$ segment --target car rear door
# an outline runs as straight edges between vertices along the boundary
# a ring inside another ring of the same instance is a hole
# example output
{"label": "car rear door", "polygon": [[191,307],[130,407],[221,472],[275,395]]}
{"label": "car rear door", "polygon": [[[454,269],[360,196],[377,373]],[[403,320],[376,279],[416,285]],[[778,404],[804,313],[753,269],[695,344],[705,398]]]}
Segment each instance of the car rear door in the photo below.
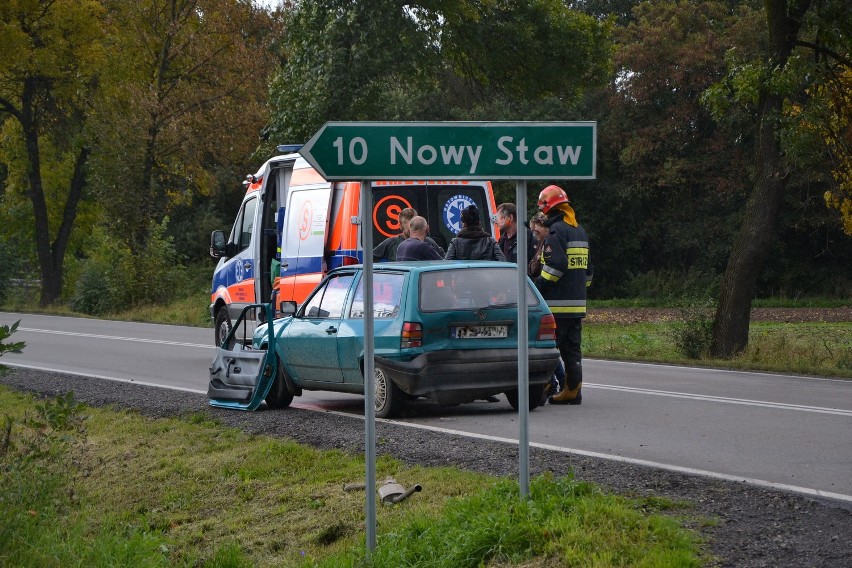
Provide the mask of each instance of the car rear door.
{"label": "car rear door", "polygon": [[[376,356],[394,356],[399,352],[402,323],[400,314],[404,312],[402,304],[402,296],[406,273],[381,271],[373,274],[374,347]],[[361,362],[364,351],[364,300],[363,279],[359,278],[353,297],[343,319],[338,335],[338,356],[344,382],[352,384],[363,384]]]}

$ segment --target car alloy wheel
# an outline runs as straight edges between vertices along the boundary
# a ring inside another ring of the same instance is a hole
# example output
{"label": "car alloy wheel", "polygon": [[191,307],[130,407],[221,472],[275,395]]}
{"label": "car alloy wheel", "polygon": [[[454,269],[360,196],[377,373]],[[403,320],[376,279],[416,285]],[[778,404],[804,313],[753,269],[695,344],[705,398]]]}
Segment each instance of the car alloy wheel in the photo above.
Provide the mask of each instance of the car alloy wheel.
{"label": "car alloy wheel", "polygon": [[387,418],[396,415],[402,398],[402,393],[391,379],[390,380],[384,370],[377,365],[374,370],[375,384],[375,406],[376,416],[380,418]]}

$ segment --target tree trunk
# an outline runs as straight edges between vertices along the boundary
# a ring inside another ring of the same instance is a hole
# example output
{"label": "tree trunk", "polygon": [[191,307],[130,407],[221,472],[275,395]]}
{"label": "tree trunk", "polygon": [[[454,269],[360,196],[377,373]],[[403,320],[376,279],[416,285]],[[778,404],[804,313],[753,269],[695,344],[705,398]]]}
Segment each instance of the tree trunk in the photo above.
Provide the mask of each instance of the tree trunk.
{"label": "tree trunk", "polygon": [[[720,296],[712,333],[711,355],[715,357],[732,357],[747,347],[750,318],[750,310],[756,284],[776,236],[779,212],[783,197],[786,176],[783,171],[783,159],[778,138],[779,123],[784,101],[782,94],[770,91],[764,82],[757,124],[756,169],[755,185],[747,204],[742,224],[733,246],[721,285]],[[795,44],[803,17],[809,8],[812,0],[792,0],[788,7],[787,0],[765,0],[771,53],[768,63],[768,69],[784,68]]]}
{"label": "tree trunk", "polygon": [[52,243],[48,209],[44,193],[41,172],[38,120],[35,115],[34,96],[38,86],[36,79],[27,79],[24,84],[20,116],[28,159],[27,174],[29,185],[29,195],[33,208],[35,228],[36,251],[40,269],[41,285],[39,305],[45,307],[54,304],[61,298],[64,272],[64,260],[79,205],[85,185],[85,168],[89,154],[89,148],[81,149],[75,160],[73,175],[63,212],[62,220],[54,241]]}
{"label": "tree trunk", "polygon": [[757,177],[753,191],[748,201],[741,227],[734,243],[721,284],[720,296],[712,333],[711,355],[715,357],[730,357],[744,350],[748,342],[751,302],[754,296],[755,286],[776,235],[777,220],[784,191],[784,177],[781,172],[780,148],[776,136],[777,118],[781,108],[780,96],[768,97],[763,103],[756,153]]}
{"label": "tree trunk", "polygon": [[39,305],[45,307],[54,303],[59,299],[61,291],[61,274],[57,275],[53,261],[51,250],[48,212],[44,194],[41,173],[38,122],[35,114],[34,99],[38,86],[36,78],[29,78],[24,81],[21,99],[20,119],[27,155],[27,176],[29,184],[29,195],[33,208],[37,259],[39,263],[41,279],[41,291]]}

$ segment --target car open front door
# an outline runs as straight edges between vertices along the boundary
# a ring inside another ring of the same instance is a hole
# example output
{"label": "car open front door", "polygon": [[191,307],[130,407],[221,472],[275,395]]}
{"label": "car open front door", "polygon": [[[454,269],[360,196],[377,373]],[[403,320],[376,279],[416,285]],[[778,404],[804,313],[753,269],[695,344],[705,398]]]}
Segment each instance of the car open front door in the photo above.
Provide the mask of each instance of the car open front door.
{"label": "car open front door", "polygon": [[[273,307],[269,304],[252,304],[244,308],[224,342],[217,348],[215,356],[210,368],[210,380],[208,388],[208,397],[210,406],[248,410],[256,410],[266,397],[275,379],[278,361],[275,349],[255,349],[236,338],[239,331],[248,325],[247,315],[257,310],[263,310],[266,316],[266,321],[272,321]],[[266,342],[267,346],[274,346],[274,325],[268,325],[267,330],[269,335]]]}

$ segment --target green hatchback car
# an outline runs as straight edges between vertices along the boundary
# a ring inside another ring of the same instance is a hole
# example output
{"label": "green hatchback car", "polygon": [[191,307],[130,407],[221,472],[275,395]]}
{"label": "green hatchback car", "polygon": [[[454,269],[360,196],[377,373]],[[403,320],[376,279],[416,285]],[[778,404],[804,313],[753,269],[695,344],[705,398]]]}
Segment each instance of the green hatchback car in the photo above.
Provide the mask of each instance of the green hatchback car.
{"label": "green hatchback car", "polygon": [[[510,404],[518,409],[517,370],[517,274],[514,264],[480,261],[388,262],[373,266],[373,291],[376,416],[385,417],[397,416],[407,402],[424,396],[442,405],[457,405],[504,392]],[[332,270],[293,316],[273,320],[275,348],[278,358],[277,372],[265,400],[270,407],[285,407],[304,390],[322,390],[364,394],[364,291],[361,264]],[[555,319],[537,290],[527,278],[525,297],[528,309],[529,408],[540,405],[543,392],[558,363],[559,353],[555,346]],[[266,350],[270,335],[266,325],[259,326],[254,334],[252,348],[257,351]]]}

